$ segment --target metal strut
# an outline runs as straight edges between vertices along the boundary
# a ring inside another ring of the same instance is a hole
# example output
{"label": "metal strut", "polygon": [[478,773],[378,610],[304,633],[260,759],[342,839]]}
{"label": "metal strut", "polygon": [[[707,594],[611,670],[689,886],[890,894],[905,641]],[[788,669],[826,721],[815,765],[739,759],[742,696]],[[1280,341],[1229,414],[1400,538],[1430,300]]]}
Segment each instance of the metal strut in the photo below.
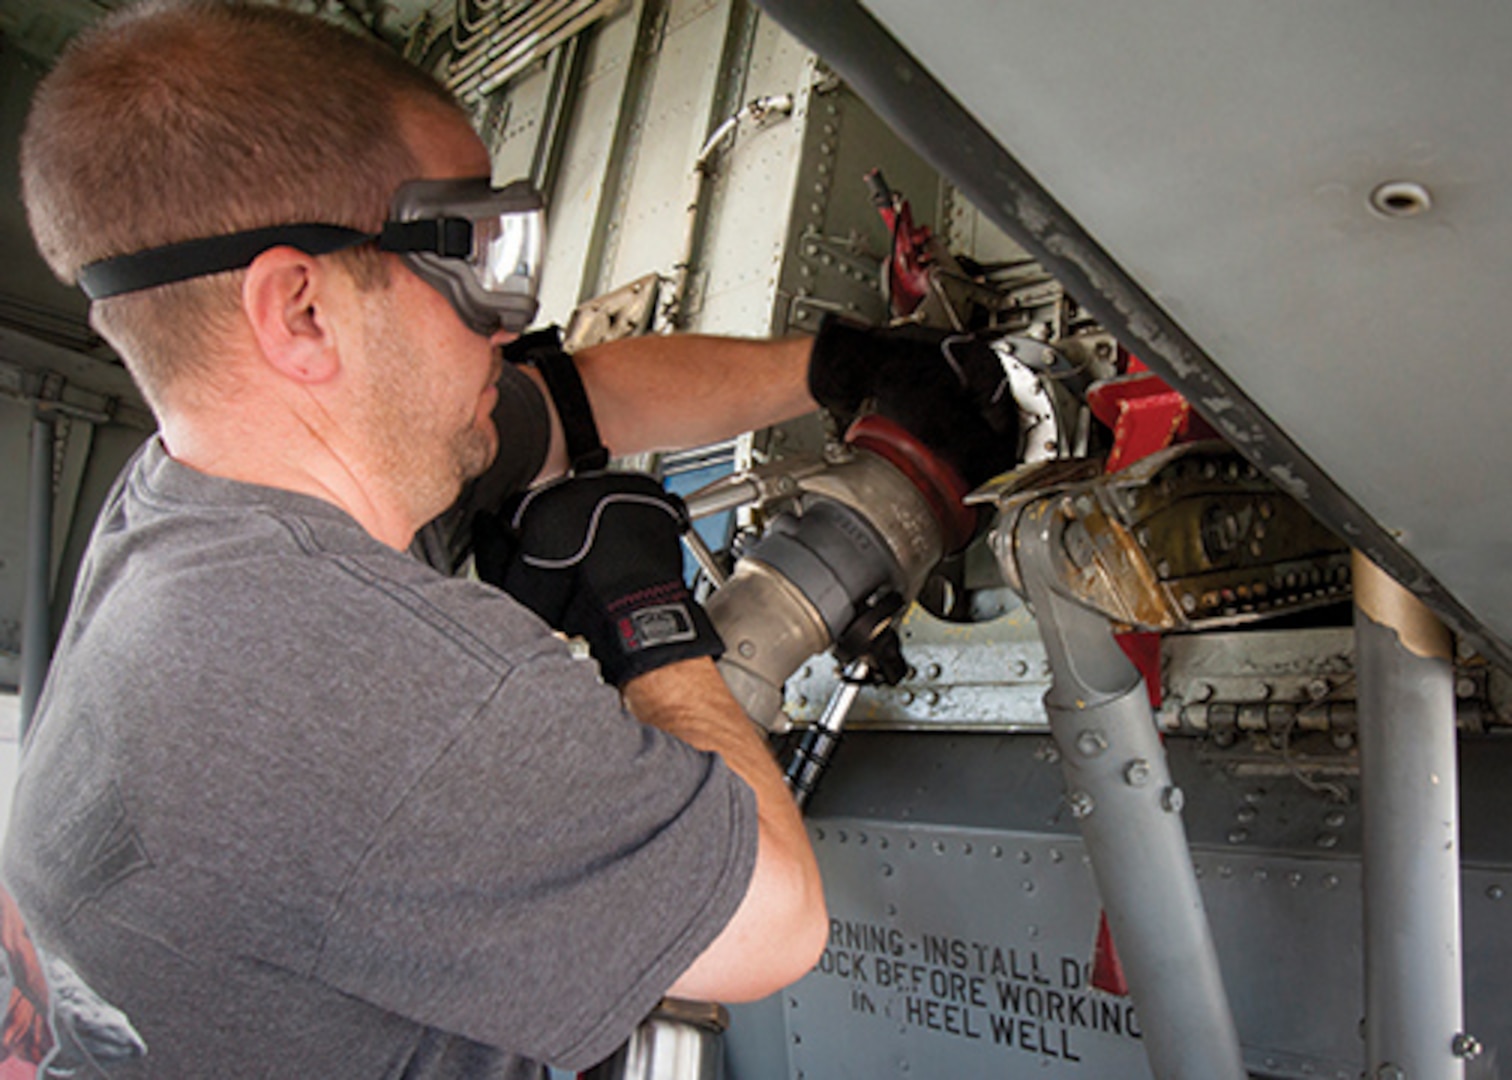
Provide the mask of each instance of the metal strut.
{"label": "metal strut", "polygon": [[1114,640],[1111,620],[1075,601],[1061,586],[1057,565],[1064,559],[1063,522],[1054,511],[1054,499],[1025,508],[1012,531],[1020,580],[1043,637],[1053,681],[1044,701],[1052,733],[1060,749],[1071,811],[1078,820],[1111,929],[1142,1025],[1150,1065],[1157,1080],[1242,1080],[1247,1075],[1180,816],[1183,796],[1172,780],[1142,678]]}
{"label": "metal strut", "polygon": [[1465,1060],[1478,1054],[1479,1044],[1463,1031],[1463,1002],[1454,667],[1448,630],[1413,596],[1358,552],[1354,556],[1356,656],[1359,685],[1359,740],[1362,792],[1366,1039],[1370,1080],[1462,1080]]}

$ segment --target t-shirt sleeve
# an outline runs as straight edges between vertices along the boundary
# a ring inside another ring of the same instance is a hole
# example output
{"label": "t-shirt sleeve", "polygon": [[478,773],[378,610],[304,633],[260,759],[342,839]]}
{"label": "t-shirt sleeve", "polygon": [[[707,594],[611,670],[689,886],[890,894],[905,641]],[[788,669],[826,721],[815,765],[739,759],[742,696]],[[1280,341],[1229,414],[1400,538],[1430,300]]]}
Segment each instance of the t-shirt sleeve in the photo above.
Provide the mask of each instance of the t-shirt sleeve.
{"label": "t-shirt sleeve", "polygon": [[608,1056],[728,922],[744,895],[755,861],[757,828],[754,795],[715,755],[703,753],[623,713],[617,694],[584,676],[581,663],[559,654],[515,668],[400,801],[341,894],[314,974],[341,989],[427,1024],[568,1069],[585,1068]]}

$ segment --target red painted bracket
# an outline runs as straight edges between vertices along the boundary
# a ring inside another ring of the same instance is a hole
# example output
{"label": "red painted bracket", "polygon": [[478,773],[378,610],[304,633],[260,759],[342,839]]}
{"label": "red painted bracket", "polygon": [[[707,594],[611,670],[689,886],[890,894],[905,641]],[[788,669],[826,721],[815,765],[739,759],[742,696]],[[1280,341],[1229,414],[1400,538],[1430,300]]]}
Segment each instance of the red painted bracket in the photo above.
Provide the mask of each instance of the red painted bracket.
{"label": "red painted bracket", "polygon": [[1097,384],[1087,392],[1087,401],[1095,416],[1114,431],[1114,445],[1106,463],[1105,472],[1113,473],[1176,443],[1216,437],[1214,429],[1192,411],[1189,401],[1146,368],[1137,358],[1130,356],[1126,374]]}

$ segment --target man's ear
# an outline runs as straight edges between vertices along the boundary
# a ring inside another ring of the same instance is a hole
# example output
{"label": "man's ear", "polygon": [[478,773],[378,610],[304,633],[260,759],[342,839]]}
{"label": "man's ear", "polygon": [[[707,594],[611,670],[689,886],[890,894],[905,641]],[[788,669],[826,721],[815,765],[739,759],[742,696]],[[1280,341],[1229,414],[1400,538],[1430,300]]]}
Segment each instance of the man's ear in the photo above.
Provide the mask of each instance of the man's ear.
{"label": "man's ear", "polygon": [[302,384],[324,383],[340,371],[340,359],[329,310],[330,267],[319,263],[315,258],[290,247],[277,247],[261,253],[248,267],[242,289],[243,310],[265,361],[282,375]]}

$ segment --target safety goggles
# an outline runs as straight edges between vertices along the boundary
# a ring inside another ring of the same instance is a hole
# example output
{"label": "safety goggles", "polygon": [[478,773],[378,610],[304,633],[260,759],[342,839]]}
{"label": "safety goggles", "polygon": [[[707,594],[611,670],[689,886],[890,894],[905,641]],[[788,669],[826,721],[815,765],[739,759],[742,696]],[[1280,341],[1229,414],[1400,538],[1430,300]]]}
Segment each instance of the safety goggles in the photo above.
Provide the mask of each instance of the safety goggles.
{"label": "safety goggles", "polygon": [[263,251],[287,245],[314,257],[374,242],[382,250],[399,254],[416,275],[443,294],[466,325],[481,335],[501,330],[522,333],[534,318],[544,240],[542,197],[523,179],[496,190],[487,178],[411,181],[400,186],[392,199],[390,218],[377,234],[329,224],[281,225],[177,243],[93,262],[79,270],[78,283],[92,301],[248,266]]}

